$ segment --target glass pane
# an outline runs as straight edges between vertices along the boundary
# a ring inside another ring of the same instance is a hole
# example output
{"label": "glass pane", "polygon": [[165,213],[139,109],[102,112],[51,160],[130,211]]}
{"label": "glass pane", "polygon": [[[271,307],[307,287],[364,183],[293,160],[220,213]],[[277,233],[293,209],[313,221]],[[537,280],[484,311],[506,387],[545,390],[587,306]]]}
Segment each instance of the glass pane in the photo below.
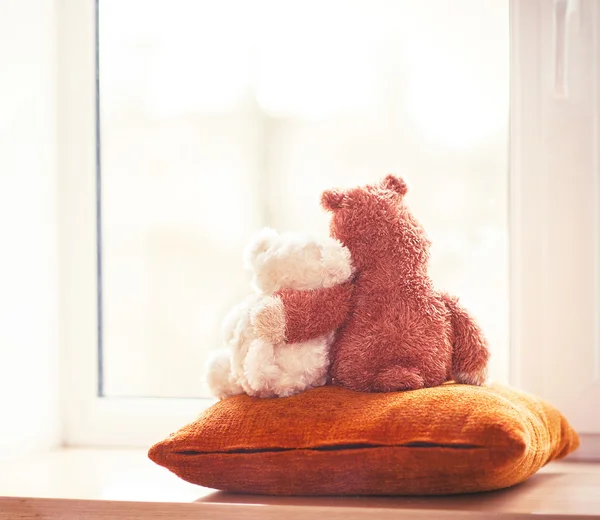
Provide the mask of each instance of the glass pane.
{"label": "glass pane", "polygon": [[99,0],[99,43],[102,205],[103,385],[105,396],[205,396],[200,374],[208,351],[220,345],[220,322],[226,312],[249,292],[248,279],[242,268],[241,250],[252,233],[265,224],[284,230],[306,230],[326,234],[328,217],[318,204],[321,189],[371,182],[392,171],[404,175],[411,185],[409,203],[433,240],[431,273],[438,286],[459,295],[485,328],[494,352],[492,376],[504,378],[508,362],[507,181],[509,4],[495,0],[361,1]]}

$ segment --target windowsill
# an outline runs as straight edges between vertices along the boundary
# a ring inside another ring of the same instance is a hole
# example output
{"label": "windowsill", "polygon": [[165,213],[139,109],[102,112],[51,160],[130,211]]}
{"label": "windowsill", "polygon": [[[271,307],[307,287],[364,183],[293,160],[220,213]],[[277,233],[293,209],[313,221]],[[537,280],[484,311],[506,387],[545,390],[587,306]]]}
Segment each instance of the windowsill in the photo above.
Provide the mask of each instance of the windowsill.
{"label": "windowsill", "polygon": [[326,514],[349,520],[353,518],[372,518],[373,508],[377,508],[377,519],[396,518],[401,510],[403,519],[420,518],[499,517],[514,518],[518,515],[534,515],[538,518],[554,518],[558,515],[583,518],[600,518],[600,463],[559,462],[550,464],[525,483],[508,490],[467,496],[421,498],[417,497],[319,498],[291,498],[232,495],[188,484],[148,460],[144,450],[102,450],[66,449],[27,460],[0,464],[0,496],[17,498],[0,498],[0,518],[62,518],[160,518],[197,517],[228,518],[238,515],[256,519],[256,507],[261,505],[259,518],[274,518],[287,517],[291,520],[307,519]]}

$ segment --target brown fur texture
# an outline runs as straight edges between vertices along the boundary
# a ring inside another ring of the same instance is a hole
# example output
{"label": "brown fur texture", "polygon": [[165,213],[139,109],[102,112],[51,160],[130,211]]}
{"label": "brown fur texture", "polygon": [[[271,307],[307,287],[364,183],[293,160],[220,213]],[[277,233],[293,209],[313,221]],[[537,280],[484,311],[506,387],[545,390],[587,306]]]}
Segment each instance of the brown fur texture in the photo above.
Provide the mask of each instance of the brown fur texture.
{"label": "brown fur texture", "polygon": [[285,318],[284,325],[285,340],[290,343],[302,342],[327,333],[340,327],[349,314],[351,302],[351,296],[354,290],[354,285],[351,281],[329,288],[306,291],[284,290],[279,292],[278,304],[282,306],[282,312]]}
{"label": "brown fur texture", "polygon": [[[281,291],[278,295],[285,311],[285,333],[287,342],[302,341],[337,327],[337,335],[332,347],[332,364],[330,372],[332,383],[357,391],[386,392],[415,389],[439,385],[450,379],[463,383],[480,385],[484,382],[489,354],[484,336],[472,317],[458,303],[457,299],[436,291],[427,273],[430,244],[422,228],[403,201],[408,187],[401,178],[389,175],[379,184],[356,188],[345,191],[334,190],[323,193],[322,206],[332,212],[331,235],[349,248],[356,274],[352,281],[336,288],[310,291]],[[255,318],[260,322],[260,311]]]}

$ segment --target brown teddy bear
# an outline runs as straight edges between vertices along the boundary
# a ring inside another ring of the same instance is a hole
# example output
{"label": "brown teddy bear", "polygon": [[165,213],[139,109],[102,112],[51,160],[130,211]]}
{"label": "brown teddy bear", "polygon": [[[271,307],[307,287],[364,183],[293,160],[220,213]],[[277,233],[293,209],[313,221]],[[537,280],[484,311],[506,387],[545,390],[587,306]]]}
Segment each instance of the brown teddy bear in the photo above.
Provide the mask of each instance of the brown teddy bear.
{"label": "brown teddy bear", "polygon": [[350,249],[355,275],[349,282],[329,288],[306,291],[282,290],[254,311],[252,319],[257,335],[271,341],[302,342],[336,329],[338,333],[332,347],[331,383],[359,391],[383,392],[415,389],[439,385],[450,379],[460,383],[479,385],[484,384],[489,353],[485,338],[474,320],[455,298],[435,290],[427,272],[430,244],[422,228],[403,201],[408,187],[401,178],[389,175],[380,183],[343,191],[331,190],[322,194],[322,206],[333,213],[330,230],[332,236]]}

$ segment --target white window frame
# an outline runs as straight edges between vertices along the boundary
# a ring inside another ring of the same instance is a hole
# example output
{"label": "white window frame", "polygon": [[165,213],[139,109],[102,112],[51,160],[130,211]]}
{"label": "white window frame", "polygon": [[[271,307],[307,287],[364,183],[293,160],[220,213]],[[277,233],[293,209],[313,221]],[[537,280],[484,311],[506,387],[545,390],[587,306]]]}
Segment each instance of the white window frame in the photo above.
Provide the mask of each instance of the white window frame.
{"label": "white window frame", "polygon": [[[581,435],[581,447],[571,458],[600,460],[600,121],[600,66],[578,71],[585,80],[578,82],[578,75],[570,74],[571,89],[560,80],[569,76],[569,68],[577,65],[577,57],[570,44],[583,37],[593,63],[600,63],[600,3],[595,0],[511,0],[511,113],[509,146],[510,262],[511,283],[510,294],[510,382],[515,385],[545,398],[565,414]],[[585,106],[585,115],[592,115],[591,122],[583,117],[575,99],[575,87],[590,80],[593,94],[590,110]],[[591,30],[586,34],[581,29],[584,18]],[[559,74],[560,66],[567,66],[563,75]],[[591,267],[584,260],[593,259]],[[565,229],[565,218],[571,226]]]}
{"label": "white window frame", "polygon": [[[62,380],[63,437],[65,445],[146,447],[192,419],[215,400],[210,399],[142,398],[122,398],[98,397],[97,309],[96,106],[96,67],[95,0],[58,0],[58,13],[59,189],[60,325]],[[545,185],[536,164],[528,163],[520,153],[521,139],[531,131],[519,116],[520,103],[526,102],[514,88],[511,92],[510,158],[510,231],[511,307],[510,382],[533,391],[546,392],[549,383],[539,374],[535,360],[544,355],[539,345],[547,338],[531,332],[525,321],[535,317],[542,319],[535,297],[550,277],[558,274],[545,271],[540,277],[540,266],[545,264],[537,249],[526,240],[528,230],[548,215],[530,211],[535,206],[551,211],[548,199],[550,193],[538,190],[540,185]],[[548,0],[511,0],[511,25],[523,22],[524,11],[535,9]],[[580,458],[600,457],[600,436],[584,432]],[[512,50],[511,61],[518,63],[517,48],[521,41]],[[569,208],[577,214],[579,207]]]}
{"label": "white window frame", "polygon": [[95,0],[59,0],[58,5],[58,65],[59,143],[59,240],[60,262],[59,273],[60,299],[61,380],[63,443],[70,446],[102,446],[147,447],[192,419],[215,401],[208,399],[115,398],[98,396],[98,367],[97,340],[98,324],[97,301],[96,112],[96,67]]}

